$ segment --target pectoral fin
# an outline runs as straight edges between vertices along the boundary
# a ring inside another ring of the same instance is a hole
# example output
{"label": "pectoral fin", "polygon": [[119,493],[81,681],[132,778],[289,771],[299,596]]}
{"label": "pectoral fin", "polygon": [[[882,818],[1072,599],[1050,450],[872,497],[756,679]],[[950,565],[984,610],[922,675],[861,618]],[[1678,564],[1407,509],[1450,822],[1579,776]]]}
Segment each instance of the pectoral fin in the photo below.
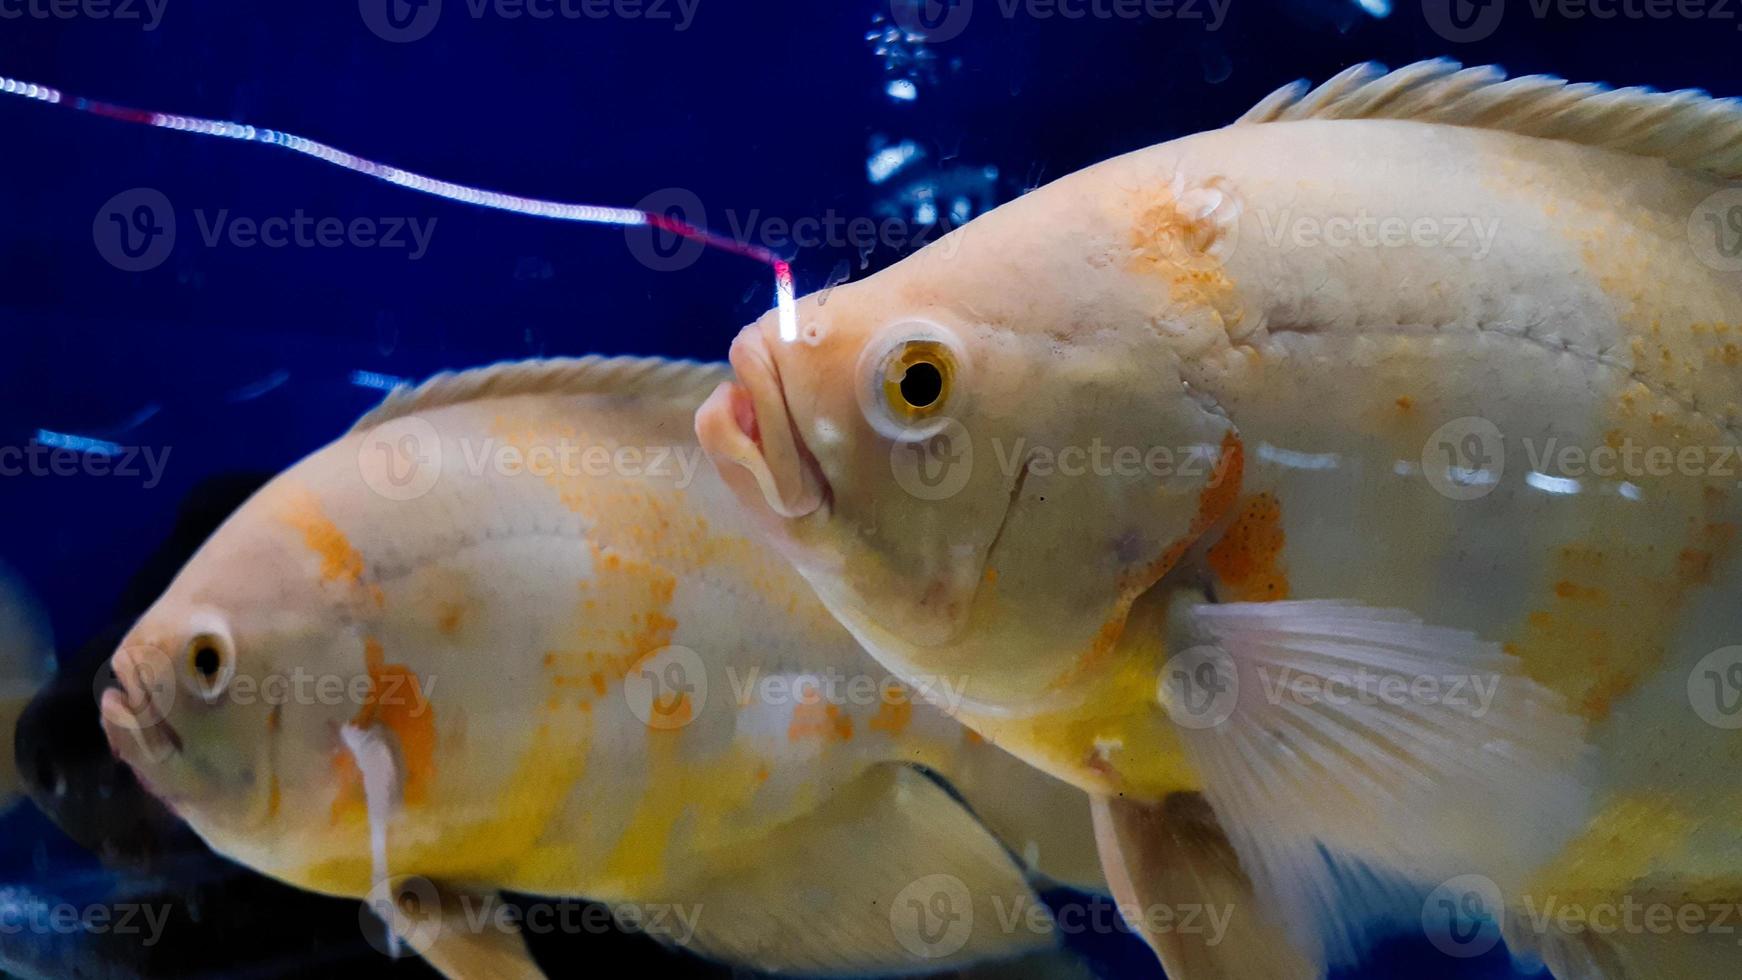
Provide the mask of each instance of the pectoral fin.
{"label": "pectoral fin", "polygon": [[1591,804],[1590,756],[1581,724],[1554,694],[1526,676],[1518,659],[1465,631],[1428,625],[1408,613],[1323,601],[1191,605],[1183,617],[1199,644],[1179,650],[1164,668],[1160,695],[1212,805],[1257,893],[1304,948],[1319,947],[1332,962],[1348,962],[1361,944],[1355,915],[1326,915],[1349,895],[1327,853],[1418,882],[1438,882],[1472,872],[1490,877],[1509,897],[1583,826]]}
{"label": "pectoral fin", "polygon": [[1277,924],[1265,918],[1230,842],[1201,795],[1181,793],[1154,805],[1098,796],[1092,802],[1097,842],[1114,896],[1133,929],[1155,950],[1171,980],[1308,980],[1322,973]]}
{"label": "pectoral fin", "polygon": [[814,811],[782,827],[759,846],[709,862],[710,872],[674,891],[670,905],[694,910],[691,936],[653,934],[707,956],[768,971],[820,975],[852,975],[935,972],[982,960],[1019,956],[1056,947],[1051,918],[1015,860],[957,799],[926,775],[909,767],[890,765],[870,769]]}

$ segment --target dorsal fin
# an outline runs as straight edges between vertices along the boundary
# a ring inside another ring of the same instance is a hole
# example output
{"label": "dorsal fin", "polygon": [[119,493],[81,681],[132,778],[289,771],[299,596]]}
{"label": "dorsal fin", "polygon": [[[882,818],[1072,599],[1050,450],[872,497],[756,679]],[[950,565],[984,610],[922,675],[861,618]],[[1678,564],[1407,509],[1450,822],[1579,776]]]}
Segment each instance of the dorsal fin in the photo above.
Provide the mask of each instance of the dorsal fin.
{"label": "dorsal fin", "polygon": [[1238,119],[1235,126],[1312,119],[1395,119],[1496,130],[1599,147],[1664,160],[1678,167],[1727,179],[1742,178],[1742,100],[1713,98],[1698,89],[1664,93],[1645,87],[1613,89],[1597,84],[1572,84],[1553,76],[1533,75],[1509,79],[1496,65],[1466,68],[1447,58],[1415,63],[1391,73],[1373,62],[1352,66],[1315,89],[1302,80],[1275,91]]}
{"label": "dorsal fin", "polygon": [[355,424],[353,432],[365,430],[404,416],[434,408],[485,399],[534,394],[582,395],[599,394],[669,397],[693,396],[698,403],[723,381],[731,379],[730,365],[649,357],[611,357],[593,355],[576,358],[560,358],[501,363],[477,369],[439,374],[416,386],[401,386]]}

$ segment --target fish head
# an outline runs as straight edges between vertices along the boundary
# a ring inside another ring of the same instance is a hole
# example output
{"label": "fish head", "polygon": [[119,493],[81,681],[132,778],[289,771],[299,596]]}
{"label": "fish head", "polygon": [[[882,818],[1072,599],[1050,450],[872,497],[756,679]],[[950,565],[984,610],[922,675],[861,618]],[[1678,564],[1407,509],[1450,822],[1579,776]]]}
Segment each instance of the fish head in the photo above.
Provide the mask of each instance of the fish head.
{"label": "fish head", "polygon": [[341,727],[356,709],[343,693],[334,697],[331,687],[344,685],[339,666],[363,661],[346,598],[326,589],[294,530],[267,516],[258,496],[205,542],[167,589],[128,630],[97,680],[102,725],[113,752],[128,764],[143,785],[217,848],[230,853],[239,842],[259,839],[263,826],[289,838],[298,821],[314,821],[316,808],[305,803],[321,794]]}
{"label": "fish head", "polygon": [[[876,276],[800,301],[795,324],[774,311],[743,330],[730,348],[735,380],[721,386],[697,414],[697,433],[723,477],[834,614],[887,666],[907,676],[951,676],[968,683],[968,702],[1004,713],[1054,695],[1065,658],[1084,656],[1114,634],[1133,597],[1152,584],[1194,526],[1230,426],[1182,381],[1175,340],[1156,321],[1176,304],[1166,287],[1122,268],[1110,233],[1088,216],[1008,214],[1028,198],[981,218]],[[1048,231],[1079,242],[1099,235],[1105,262],[1064,262]]]}

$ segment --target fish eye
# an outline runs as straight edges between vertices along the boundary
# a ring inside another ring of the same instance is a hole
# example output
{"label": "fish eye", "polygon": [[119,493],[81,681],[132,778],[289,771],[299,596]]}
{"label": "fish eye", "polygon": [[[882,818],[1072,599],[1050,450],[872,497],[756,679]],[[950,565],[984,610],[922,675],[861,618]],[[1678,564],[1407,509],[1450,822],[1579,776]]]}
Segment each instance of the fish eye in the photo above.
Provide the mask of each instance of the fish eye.
{"label": "fish eye", "polygon": [[953,370],[950,352],[939,342],[927,340],[913,340],[900,345],[885,362],[883,382],[885,402],[896,417],[911,421],[919,421],[934,413],[945,401]]}
{"label": "fish eye", "polygon": [[930,407],[941,399],[945,384],[943,368],[929,360],[920,360],[909,365],[898,384],[900,396],[907,405],[917,410]]}
{"label": "fish eye", "polygon": [[186,664],[195,691],[209,702],[221,695],[234,673],[234,664],[225,638],[214,633],[202,633],[193,637],[187,644]]}
{"label": "fish eye", "polygon": [[867,348],[866,378],[862,386],[862,405],[869,421],[882,434],[898,441],[916,441],[931,437],[947,420],[942,416],[958,407],[964,362],[957,344],[942,328],[928,323],[896,324],[895,335]]}

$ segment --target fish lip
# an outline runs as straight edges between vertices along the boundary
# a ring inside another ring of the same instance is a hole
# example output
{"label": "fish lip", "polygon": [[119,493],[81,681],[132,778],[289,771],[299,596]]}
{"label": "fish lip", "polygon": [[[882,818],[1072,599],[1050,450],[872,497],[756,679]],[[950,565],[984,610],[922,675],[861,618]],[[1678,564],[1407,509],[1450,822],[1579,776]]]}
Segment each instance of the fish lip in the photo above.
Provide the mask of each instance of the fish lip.
{"label": "fish lip", "polygon": [[162,763],[183,752],[183,741],[172,725],[164,717],[145,721],[133,706],[135,698],[121,687],[109,687],[103,692],[99,707],[101,725],[113,754],[126,763],[146,782],[145,772],[152,766]]}
{"label": "fish lip", "polygon": [[823,508],[829,494],[827,481],[793,419],[776,360],[761,329],[755,324],[744,330],[731,346],[730,360],[736,380],[723,383],[697,412],[697,435],[704,448],[720,463],[732,463],[744,469],[754,478],[768,509],[781,518],[794,519],[805,517]]}
{"label": "fish lip", "polygon": [[117,684],[104,688],[99,704],[99,717],[112,752],[139,773],[147,766],[159,764],[183,751],[184,744],[180,734],[168,719],[168,707],[154,698],[137,661],[137,649],[156,654],[155,648],[128,646],[123,647],[111,663]]}

